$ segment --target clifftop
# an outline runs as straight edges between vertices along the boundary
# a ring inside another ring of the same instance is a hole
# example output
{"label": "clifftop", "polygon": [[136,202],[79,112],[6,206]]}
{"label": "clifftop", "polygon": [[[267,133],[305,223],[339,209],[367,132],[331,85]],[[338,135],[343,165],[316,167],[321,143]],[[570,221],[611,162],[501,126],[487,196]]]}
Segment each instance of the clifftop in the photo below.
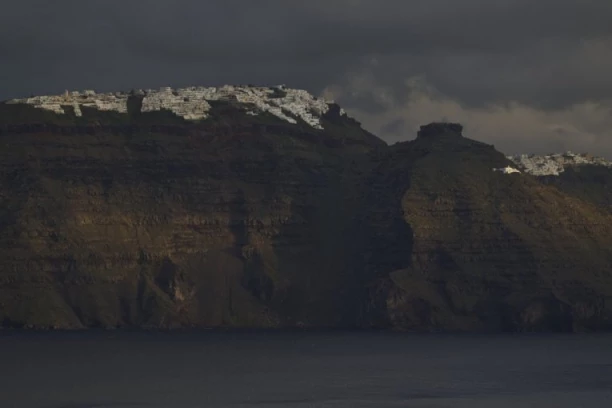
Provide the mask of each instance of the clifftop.
{"label": "clifftop", "polygon": [[441,122],[434,122],[426,125],[420,126],[420,129],[417,134],[417,137],[429,137],[436,136],[449,135],[462,136],[463,126],[457,123]]}
{"label": "clifftop", "polygon": [[[92,108],[102,111],[112,111],[126,114],[131,106],[141,113],[167,110],[186,120],[198,120],[207,119],[211,110],[211,101],[223,101],[239,106],[250,115],[256,115],[266,112],[284,121],[295,124],[300,120],[316,129],[322,129],[321,117],[329,111],[333,102],[319,99],[304,90],[287,88],[283,85],[272,87],[240,86],[225,85],[221,87],[191,87],[175,89],[164,87],[157,90],[150,89],[144,90],[140,89],[127,92],[97,93],[92,90],[66,92],[61,95],[51,95],[9,100],[6,104],[26,104],[63,115],[72,110],[77,117],[82,116],[82,108]],[[347,115],[341,109],[339,115]]]}
{"label": "clifftop", "polygon": [[[224,85],[220,87],[194,87],[179,88],[163,87],[159,89],[138,89],[127,92],[116,92],[98,93],[94,90],[74,91],[58,95],[47,95],[8,100],[5,105],[25,105],[64,116],[82,117],[84,109],[92,109],[103,112],[113,112],[122,114],[135,113],[140,114],[167,111],[186,121],[196,122],[208,119],[212,116],[213,108],[211,104],[217,102],[226,103],[250,116],[266,114],[289,124],[302,123],[315,130],[323,130],[322,118],[331,113],[349,120],[345,112],[332,101],[317,98],[305,90],[288,88],[283,85],[268,87]],[[496,169],[505,173],[521,172],[537,176],[557,176],[564,172],[566,168],[585,165],[612,167],[612,162],[587,154],[577,154],[569,152],[544,155],[525,154],[506,156],[517,168],[509,166]],[[416,138],[463,137],[463,127],[460,123],[444,122],[433,122],[420,127]]]}
{"label": "clifftop", "polygon": [[603,158],[584,153],[578,154],[568,151],[569,152],[544,155],[525,154],[519,155],[508,156],[508,159],[512,161],[520,170],[535,176],[557,176],[564,172],[569,167],[590,165],[608,167],[612,167],[612,162],[608,161]]}

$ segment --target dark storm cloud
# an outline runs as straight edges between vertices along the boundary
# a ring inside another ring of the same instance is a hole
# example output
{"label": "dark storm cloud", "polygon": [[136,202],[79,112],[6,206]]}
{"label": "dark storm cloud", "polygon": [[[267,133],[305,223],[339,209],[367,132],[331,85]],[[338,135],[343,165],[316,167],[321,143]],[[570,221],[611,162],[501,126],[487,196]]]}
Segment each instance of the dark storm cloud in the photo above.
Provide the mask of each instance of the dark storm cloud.
{"label": "dark storm cloud", "polygon": [[[427,0],[311,0],[307,2],[227,0],[222,1],[168,0],[46,1],[19,0],[4,6],[0,17],[0,99],[81,88],[108,90],[148,87],[236,83],[283,84],[333,96],[350,111],[367,116],[362,122],[390,140],[412,135],[414,124],[400,113],[416,102],[436,105],[452,103],[467,112],[480,112],[470,120],[485,120],[482,114],[493,105],[507,108],[516,103],[547,118],[583,103],[608,103],[612,95],[612,2],[608,0]],[[591,135],[600,133],[601,121],[584,123],[582,113],[580,125],[573,124],[578,135],[587,126]]]}

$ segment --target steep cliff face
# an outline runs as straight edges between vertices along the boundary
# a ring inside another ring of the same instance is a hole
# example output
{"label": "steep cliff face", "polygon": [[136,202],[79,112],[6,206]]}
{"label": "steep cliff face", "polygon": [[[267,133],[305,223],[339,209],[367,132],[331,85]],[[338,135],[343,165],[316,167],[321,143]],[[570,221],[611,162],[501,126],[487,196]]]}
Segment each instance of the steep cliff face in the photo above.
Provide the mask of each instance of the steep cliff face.
{"label": "steep cliff face", "polygon": [[[225,90],[222,99],[198,88],[180,92],[166,91],[98,96],[89,93],[0,104],[0,324],[6,327],[288,327],[383,327],[424,330],[566,330],[610,328],[612,293],[612,225],[609,213],[588,201],[545,184],[528,174],[504,174],[492,170],[514,164],[490,146],[464,138],[459,125],[437,124],[423,128],[415,141],[388,146],[367,132],[338,107],[286,89]],[[185,108],[175,98],[206,98]]]}
{"label": "steep cliff face", "polygon": [[355,323],[361,289],[350,279],[357,260],[351,232],[359,195],[356,180],[363,166],[362,152],[385,144],[363,130],[333,104],[321,119],[325,132],[307,124],[294,124],[269,115],[254,116],[232,103],[213,104],[208,120],[190,124],[164,113],[141,113],[130,117],[83,108],[84,116],[52,114],[36,107],[8,105],[1,134],[1,212],[0,321],[9,326],[62,327],[173,326],[341,326]]}
{"label": "steep cliff face", "polygon": [[384,166],[385,179],[400,180],[396,185],[396,205],[401,208],[402,220],[411,230],[412,240],[403,240],[403,259],[392,270],[380,271],[381,277],[373,292],[378,302],[377,318],[392,326],[412,329],[535,330],[576,330],[612,328],[612,282],[611,267],[612,220],[608,212],[592,204],[564,194],[555,187],[541,184],[536,178],[519,174],[503,174],[490,169],[508,165],[507,158],[489,146],[463,138],[439,135],[393,146]]}

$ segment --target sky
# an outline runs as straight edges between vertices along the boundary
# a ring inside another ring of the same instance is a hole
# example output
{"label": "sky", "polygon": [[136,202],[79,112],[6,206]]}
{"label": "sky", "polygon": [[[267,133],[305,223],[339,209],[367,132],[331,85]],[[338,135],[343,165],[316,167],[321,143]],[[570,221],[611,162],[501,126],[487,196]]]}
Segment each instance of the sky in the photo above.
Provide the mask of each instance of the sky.
{"label": "sky", "polygon": [[542,153],[570,150],[612,157],[612,0],[280,0],[5,0],[0,15],[0,99],[84,89],[110,91],[173,86],[240,84],[270,85],[283,84],[335,100],[368,129],[389,143],[413,139],[420,124],[443,120],[463,123],[467,137],[491,143],[504,153]]}

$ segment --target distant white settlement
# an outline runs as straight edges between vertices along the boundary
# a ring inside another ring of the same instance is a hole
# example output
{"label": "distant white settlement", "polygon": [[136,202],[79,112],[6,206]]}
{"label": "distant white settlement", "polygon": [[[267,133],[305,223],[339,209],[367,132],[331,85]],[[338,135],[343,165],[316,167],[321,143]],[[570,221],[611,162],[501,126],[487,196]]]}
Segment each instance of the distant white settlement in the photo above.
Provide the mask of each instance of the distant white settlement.
{"label": "distant white settlement", "polygon": [[[82,116],[82,107],[94,108],[103,111],[114,111],[127,114],[128,108],[128,98],[132,95],[142,96],[142,112],[168,110],[187,120],[199,120],[208,118],[211,107],[208,101],[228,101],[243,105],[249,114],[254,115],[267,112],[289,123],[297,123],[297,117],[315,129],[322,129],[321,117],[328,112],[333,101],[319,99],[304,90],[287,88],[283,85],[272,87],[240,86],[225,85],[221,87],[191,87],[175,89],[166,87],[155,90],[137,90],[130,92],[98,93],[92,90],[67,92],[60,95],[40,96],[6,101],[10,104],[28,104],[60,114],[66,114],[65,107],[72,107],[76,116]],[[347,115],[342,109],[340,115]]]}
{"label": "distant white settlement", "polygon": [[595,165],[599,166],[612,167],[612,162],[608,161],[603,158],[586,154],[577,154],[569,151],[565,153],[561,153],[544,155],[527,154],[508,156],[507,158],[514,163],[519,170],[535,176],[557,176],[564,172],[568,167],[586,165]]}
{"label": "distant white settlement", "polygon": [[493,171],[500,172],[504,174],[510,174],[517,173],[521,173],[520,171],[515,168],[508,166],[501,168],[494,168]]}

